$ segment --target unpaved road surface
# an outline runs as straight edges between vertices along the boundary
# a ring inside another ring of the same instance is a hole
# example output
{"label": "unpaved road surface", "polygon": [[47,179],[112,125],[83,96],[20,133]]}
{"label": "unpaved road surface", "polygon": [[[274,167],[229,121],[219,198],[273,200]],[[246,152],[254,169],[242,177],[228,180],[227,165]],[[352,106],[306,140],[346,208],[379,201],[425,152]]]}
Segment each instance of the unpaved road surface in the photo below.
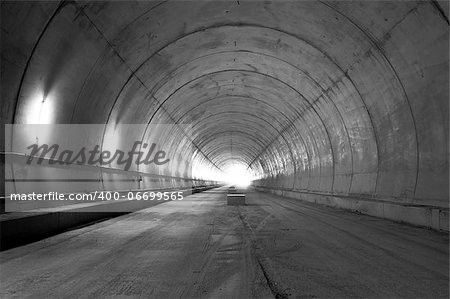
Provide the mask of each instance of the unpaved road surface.
{"label": "unpaved road surface", "polygon": [[449,286],[448,235],[349,212],[314,205],[263,193],[248,192],[246,206],[226,206],[225,187],[189,196],[181,201],[173,201],[62,234],[31,244],[0,253],[0,298],[63,298],[116,297],[169,298],[334,298],[365,297],[388,298],[448,298]]}

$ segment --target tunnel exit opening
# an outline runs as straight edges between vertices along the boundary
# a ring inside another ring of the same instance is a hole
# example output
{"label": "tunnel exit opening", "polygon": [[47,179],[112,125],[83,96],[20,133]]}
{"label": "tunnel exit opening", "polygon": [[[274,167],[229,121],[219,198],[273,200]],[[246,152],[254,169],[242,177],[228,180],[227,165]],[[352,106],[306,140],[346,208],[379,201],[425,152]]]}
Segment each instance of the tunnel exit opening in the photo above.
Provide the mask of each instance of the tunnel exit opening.
{"label": "tunnel exit opening", "polygon": [[236,161],[232,161],[224,167],[224,182],[229,185],[234,185],[243,188],[245,188],[251,185],[252,181],[256,178],[254,174],[248,169],[247,165]]}

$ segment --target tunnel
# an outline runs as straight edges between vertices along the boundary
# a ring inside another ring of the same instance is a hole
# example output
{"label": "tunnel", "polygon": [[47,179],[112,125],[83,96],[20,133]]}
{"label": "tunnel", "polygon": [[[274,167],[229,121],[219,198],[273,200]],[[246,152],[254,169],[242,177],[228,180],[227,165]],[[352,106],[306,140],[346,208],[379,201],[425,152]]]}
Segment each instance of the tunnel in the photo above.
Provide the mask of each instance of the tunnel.
{"label": "tunnel", "polygon": [[[251,298],[334,298],[367,297],[390,298],[448,298],[449,161],[449,1],[250,1],[75,1],[1,1],[2,168],[1,268],[2,297],[58,297]],[[15,195],[58,194],[126,194],[127,199],[105,204],[35,200],[16,200]],[[96,148],[108,152],[108,163],[75,160],[68,167],[60,160],[73,155],[60,152],[82,143],[85,150]],[[184,199],[150,203],[132,198],[177,191],[185,195]],[[246,205],[227,206],[231,184],[245,197]],[[127,152],[130,159],[151,148],[148,163],[123,163]],[[31,145],[59,144],[46,153],[28,151]],[[44,164],[30,165],[30,158],[40,153]]]}

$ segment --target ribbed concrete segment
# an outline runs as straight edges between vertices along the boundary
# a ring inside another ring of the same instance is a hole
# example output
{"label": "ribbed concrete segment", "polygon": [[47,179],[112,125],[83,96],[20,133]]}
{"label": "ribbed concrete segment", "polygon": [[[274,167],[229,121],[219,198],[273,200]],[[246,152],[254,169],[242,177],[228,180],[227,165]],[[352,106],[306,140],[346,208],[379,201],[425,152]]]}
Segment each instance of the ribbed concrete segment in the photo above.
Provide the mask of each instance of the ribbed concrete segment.
{"label": "ribbed concrete segment", "polygon": [[[445,13],[449,3],[432,1],[352,2],[280,1],[273,2],[249,1],[87,2],[21,2],[11,1],[2,3],[2,69],[3,103],[2,116],[6,123],[106,123],[105,133],[119,123],[192,123],[194,127],[193,143],[202,151],[198,158],[222,168],[231,159],[239,159],[264,178],[259,184],[272,188],[380,198],[395,202],[448,207],[448,17]],[[47,104],[38,114],[44,96]]]}

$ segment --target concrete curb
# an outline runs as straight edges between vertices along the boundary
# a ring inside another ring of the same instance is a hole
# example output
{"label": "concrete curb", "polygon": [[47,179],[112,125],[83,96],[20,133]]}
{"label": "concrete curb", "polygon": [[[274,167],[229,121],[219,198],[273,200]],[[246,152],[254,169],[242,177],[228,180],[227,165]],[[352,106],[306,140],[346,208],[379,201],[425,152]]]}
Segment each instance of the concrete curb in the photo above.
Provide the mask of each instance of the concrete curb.
{"label": "concrete curb", "polygon": [[[140,201],[135,200],[131,201],[119,201],[106,204],[85,206],[78,206],[75,204],[69,209],[64,209],[60,211],[48,212],[20,212],[13,215],[4,214],[3,218],[0,222],[0,251],[5,250],[37,241],[77,227],[106,219],[123,215],[163,203],[168,201]],[[202,187],[191,190],[190,194],[205,191],[212,188],[206,187]]]}
{"label": "concrete curb", "polygon": [[273,193],[282,196],[301,200],[331,207],[349,210],[372,216],[432,229],[440,231],[449,231],[449,210],[444,208],[429,206],[409,205],[391,202],[380,201],[339,197],[329,195],[311,194],[303,192],[297,192],[293,191],[272,189],[261,187],[255,187],[256,190]]}

